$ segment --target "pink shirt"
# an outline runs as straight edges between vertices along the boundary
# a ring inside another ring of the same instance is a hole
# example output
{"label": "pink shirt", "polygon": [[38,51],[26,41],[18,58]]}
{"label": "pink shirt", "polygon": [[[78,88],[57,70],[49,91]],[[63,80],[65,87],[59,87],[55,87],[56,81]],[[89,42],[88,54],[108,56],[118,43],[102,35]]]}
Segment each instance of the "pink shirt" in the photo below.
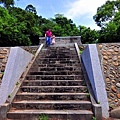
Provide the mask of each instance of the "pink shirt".
{"label": "pink shirt", "polygon": [[52,36],[52,32],[48,30],[47,32],[46,30],[46,35],[47,37],[51,37]]}

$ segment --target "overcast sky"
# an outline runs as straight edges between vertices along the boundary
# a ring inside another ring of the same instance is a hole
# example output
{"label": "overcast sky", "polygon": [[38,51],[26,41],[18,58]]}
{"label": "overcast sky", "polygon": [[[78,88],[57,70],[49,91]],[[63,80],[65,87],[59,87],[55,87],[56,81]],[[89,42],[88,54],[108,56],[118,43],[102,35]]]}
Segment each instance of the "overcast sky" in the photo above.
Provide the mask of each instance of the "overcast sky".
{"label": "overcast sky", "polygon": [[50,18],[54,18],[55,14],[64,14],[64,16],[68,18],[73,20],[73,22],[77,25],[82,25],[88,27],[90,27],[92,29],[99,29],[95,23],[93,19],[93,17],[96,13],[97,12],[97,8],[104,4],[107,0],[15,0],[15,6],[19,7],[23,9],[28,5],[31,4],[36,8],[37,12],[37,14],[42,16],[43,17],[48,19]]}

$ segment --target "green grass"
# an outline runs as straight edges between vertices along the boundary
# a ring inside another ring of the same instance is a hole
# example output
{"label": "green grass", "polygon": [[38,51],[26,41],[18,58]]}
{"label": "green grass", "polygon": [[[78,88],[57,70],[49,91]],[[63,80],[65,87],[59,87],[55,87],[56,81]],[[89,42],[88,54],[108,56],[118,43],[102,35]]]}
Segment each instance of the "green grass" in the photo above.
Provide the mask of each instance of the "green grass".
{"label": "green grass", "polygon": [[79,53],[82,54],[83,50],[80,50]]}
{"label": "green grass", "polygon": [[8,98],[11,98],[11,95],[8,95]]}
{"label": "green grass", "polygon": [[48,116],[44,114],[43,115],[39,115],[38,118],[38,120],[48,120]]}
{"label": "green grass", "polygon": [[98,120],[94,117],[92,117],[92,120]]}
{"label": "green grass", "polygon": [[4,72],[0,72],[2,73],[3,76],[4,74]]}
{"label": "green grass", "polygon": [[90,93],[88,93],[87,95],[88,99],[90,97]]}
{"label": "green grass", "polygon": [[100,104],[100,101],[98,101],[98,104]]}
{"label": "green grass", "polygon": [[17,82],[16,85],[19,85],[19,82]]}

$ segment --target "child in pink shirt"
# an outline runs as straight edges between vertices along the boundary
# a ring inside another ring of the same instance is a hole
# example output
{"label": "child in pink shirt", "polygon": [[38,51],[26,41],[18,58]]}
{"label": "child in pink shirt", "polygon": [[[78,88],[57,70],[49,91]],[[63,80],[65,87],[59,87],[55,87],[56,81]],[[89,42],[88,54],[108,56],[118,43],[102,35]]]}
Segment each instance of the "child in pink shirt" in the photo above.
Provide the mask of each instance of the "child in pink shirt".
{"label": "child in pink shirt", "polygon": [[53,35],[52,38],[52,43],[50,44],[54,45],[55,43],[55,35]]}

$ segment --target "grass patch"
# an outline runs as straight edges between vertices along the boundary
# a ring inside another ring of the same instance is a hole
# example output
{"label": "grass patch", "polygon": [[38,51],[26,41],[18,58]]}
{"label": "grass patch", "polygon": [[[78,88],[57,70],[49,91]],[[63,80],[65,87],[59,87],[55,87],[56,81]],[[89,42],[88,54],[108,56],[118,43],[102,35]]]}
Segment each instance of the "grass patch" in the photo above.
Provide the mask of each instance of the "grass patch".
{"label": "grass patch", "polygon": [[90,98],[90,93],[89,94],[88,92],[87,97]]}
{"label": "grass patch", "polygon": [[17,81],[16,86],[19,85],[19,81],[18,83]]}
{"label": "grass patch", "polygon": [[98,104],[100,104],[100,101],[98,101]]}
{"label": "grass patch", "polygon": [[96,117],[92,117],[92,120],[97,120]]}
{"label": "grass patch", "polygon": [[80,50],[79,53],[82,54],[83,50]]}
{"label": "grass patch", "polygon": [[79,51],[80,49],[79,53],[82,54],[82,53],[85,48],[84,46],[79,46]]}
{"label": "grass patch", "polygon": [[11,95],[8,95],[8,98],[11,98]]}
{"label": "grass patch", "polygon": [[43,115],[39,115],[38,118],[38,120],[48,120],[48,116],[44,114]]}

